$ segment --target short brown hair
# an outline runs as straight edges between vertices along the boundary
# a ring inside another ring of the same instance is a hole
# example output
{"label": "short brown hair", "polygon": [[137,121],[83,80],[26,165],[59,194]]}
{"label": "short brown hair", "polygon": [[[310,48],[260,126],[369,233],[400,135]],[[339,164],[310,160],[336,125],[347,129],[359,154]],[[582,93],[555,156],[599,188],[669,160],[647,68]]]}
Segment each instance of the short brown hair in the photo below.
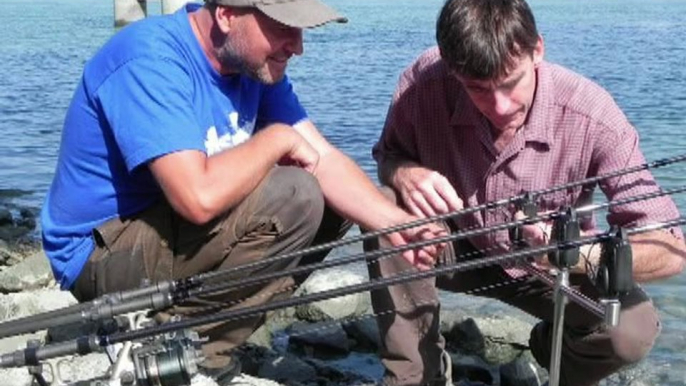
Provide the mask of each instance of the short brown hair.
{"label": "short brown hair", "polygon": [[505,76],[517,58],[524,54],[533,54],[539,36],[531,9],[524,0],[447,0],[442,9],[437,21],[436,37],[441,55],[451,70],[462,76],[477,79],[487,80]]}

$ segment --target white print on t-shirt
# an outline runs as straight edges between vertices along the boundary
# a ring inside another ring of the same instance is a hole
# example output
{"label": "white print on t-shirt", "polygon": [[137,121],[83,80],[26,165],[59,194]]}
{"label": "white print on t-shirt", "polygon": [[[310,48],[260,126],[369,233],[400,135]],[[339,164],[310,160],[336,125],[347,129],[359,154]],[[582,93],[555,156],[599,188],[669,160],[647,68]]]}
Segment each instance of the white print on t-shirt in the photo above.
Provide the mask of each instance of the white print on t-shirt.
{"label": "white print on t-shirt", "polygon": [[233,147],[249,139],[254,129],[255,121],[247,122],[243,122],[242,128],[239,124],[239,116],[237,112],[233,112],[228,115],[230,125],[229,132],[222,134],[220,137],[215,126],[208,128],[206,135],[205,146],[207,155],[211,156],[225,150]]}

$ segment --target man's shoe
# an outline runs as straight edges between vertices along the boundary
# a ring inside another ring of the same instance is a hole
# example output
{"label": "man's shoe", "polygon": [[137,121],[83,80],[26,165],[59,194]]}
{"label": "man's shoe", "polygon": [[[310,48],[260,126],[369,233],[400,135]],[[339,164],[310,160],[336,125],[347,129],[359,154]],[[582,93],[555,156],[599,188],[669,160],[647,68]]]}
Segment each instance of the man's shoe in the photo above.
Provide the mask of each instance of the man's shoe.
{"label": "man's shoe", "polygon": [[428,383],[431,386],[453,386],[453,382],[452,375],[453,375],[452,360],[450,355],[447,351],[443,350],[440,357],[441,365],[441,371],[440,376]]}
{"label": "man's shoe", "polygon": [[241,364],[239,360],[233,355],[231,362],[227,366],[219,368],[212,368],[200,367],[200,372],[216,382],[218,386],[228,386],[234,384],[234,379],[241,375]]}
{"label": "man's shoe", "polygon": [[541,376],[533,363],[525,359],[520,358],[501,366],[500,369],[500,374],[501,386],[543,386]]}

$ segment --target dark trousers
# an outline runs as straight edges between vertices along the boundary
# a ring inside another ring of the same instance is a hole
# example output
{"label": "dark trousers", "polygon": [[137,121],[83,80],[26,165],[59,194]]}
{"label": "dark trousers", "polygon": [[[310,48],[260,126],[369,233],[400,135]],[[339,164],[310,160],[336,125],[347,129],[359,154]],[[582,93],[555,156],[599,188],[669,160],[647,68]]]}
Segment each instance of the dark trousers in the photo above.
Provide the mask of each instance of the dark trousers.
{"label": "dark trousers", "polygon": [[[256,262],[266,258],[298,250],[342,237],[351,225],[325,206],[322,192],[315,178],[301,169],[292,167],[276,167],[264,179],[255,190],[238,205],[222,216],[202,226],[195,225],[178,216],[167,202],[161,202],[132,218],[111,220],[94,230],[93,235],[97,245],[71,291],[79,301],[86,301],[106,293],[137,288],[145,278],[153,282],[183,278],[205,272],[221,270]],[[307,276],[279,278],[271,282],[195,298],[170,310],[164,315],[203,316],[226,310],[258,305],[291,295],[293,291]],[[233,321],[217,323],[199,328],[200,335],[210,339],[203,347],[206,367],[221,367],[228,364],[230,350],[244,342],[263,321],[263,317],[252,317]],[[222,281],[238,279],[293,268],[297,266],[321,261],[329,251],[324,251],[316,254],[262,265],[217,279]]]}
{"label": "dark trousers", "polygon": [[[554,304],[552,288],[531,277],[514,281],[500,265],[481,268],[393,286],[371,293],[374,312],[381,315],[378,320],[383,342],[382,360],[386,368],[384,383],[392,385],[415,385],[426,384],[438,374],[440,363],[439,358],[445,342],[439,331],[439,302],[436,288],[457,292],[471,292],[478,289],[478,295],[500,300],[542,320],[532,330],[529,343],[532,353],[541,366],[548,368],[550,363]],[[642,289],[636,287],[621,299],[620,325],[614,328],[607,329],[600,318],[573,302],[566,306],[560,384],[566,386],[582,386],[593,385],[626,365],[639,361],[649,352],[660,330],[659,319],[651,301]],[[415,269],[400,256],[381,258],[369,265],[370,278],[389,277]],[[467,241],[458,241],[447,247],[438,264],[451,264],[481,256]],[[598,292],[585,274],[570,275],[570,284],[592,299],[598,299]],[[369,242],[364,245],[366,250],[378,249],[378,243]]]}

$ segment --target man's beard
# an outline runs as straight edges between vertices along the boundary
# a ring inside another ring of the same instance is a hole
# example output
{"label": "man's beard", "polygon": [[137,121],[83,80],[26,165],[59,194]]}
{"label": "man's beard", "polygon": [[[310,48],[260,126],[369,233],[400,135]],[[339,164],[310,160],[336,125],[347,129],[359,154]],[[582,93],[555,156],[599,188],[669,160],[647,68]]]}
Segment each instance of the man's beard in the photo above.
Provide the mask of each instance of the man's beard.
{"label": "man's beard", "polygon": [[262,83],[270,85],[279,82],[281,78],[275,80],[270,71],[266,62],[260,63],[251,63],[245,59],[243,54],[248,50],[244,39],[236,38],[232,41],[227,37],[224,43],[217,52],[217,59],[223,68],[235,69],[244,74]]}

